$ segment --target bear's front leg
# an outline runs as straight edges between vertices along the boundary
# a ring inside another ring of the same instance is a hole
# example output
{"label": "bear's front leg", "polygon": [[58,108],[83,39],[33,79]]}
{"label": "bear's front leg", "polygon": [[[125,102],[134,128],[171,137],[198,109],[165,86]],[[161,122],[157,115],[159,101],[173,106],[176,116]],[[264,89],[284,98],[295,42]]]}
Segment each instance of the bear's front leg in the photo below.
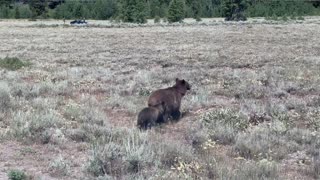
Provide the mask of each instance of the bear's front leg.
{"label": "bear's front leg", "polygon": [[179,110],[175,110],[177,111],[174,111],[171,115],[174,121],[175,119],[176,121],[180,119],[181,115],[181,112]]}

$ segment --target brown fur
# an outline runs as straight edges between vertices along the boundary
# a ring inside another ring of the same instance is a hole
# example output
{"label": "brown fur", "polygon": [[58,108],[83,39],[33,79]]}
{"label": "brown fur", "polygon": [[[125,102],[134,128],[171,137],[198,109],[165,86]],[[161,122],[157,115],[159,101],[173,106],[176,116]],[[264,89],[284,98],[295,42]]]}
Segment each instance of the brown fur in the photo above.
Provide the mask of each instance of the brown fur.
{"label": "brown fur", "polygon": [[139,114],[138,115],[138,120],[137,125],[140,129],[144,129],[145,130],[154,126],[158,123],[164,122],[163,121],[163,116],[165,112],[165,107],[163,102],[154,107],[147,107],[141,110]]}
{"label": "brown fur", "polygon": [[161,103],[162,102],[164,102],[164,106],[166,107],[166,112],[164,116],[164,121],[168,121],[167,120],[170,115],[174,120],[178,120],[181,116],[180,109],[182,97],[184,97],[187,91],[191,89],[191,87],[188,82],[187,83],[184,79],[180,80],[176,77],[176,83],[174,86],[163,89],[160,89],[153,92],[150,96],[148,102],[148,106],[150,107],[154,107]]}

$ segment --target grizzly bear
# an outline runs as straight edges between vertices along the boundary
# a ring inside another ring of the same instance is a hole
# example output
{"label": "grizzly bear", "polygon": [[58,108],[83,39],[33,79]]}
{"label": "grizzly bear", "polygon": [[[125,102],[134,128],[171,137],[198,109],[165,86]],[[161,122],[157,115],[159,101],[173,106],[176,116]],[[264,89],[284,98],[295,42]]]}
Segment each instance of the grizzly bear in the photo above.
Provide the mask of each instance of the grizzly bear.
{"label": "grizzly bear", "polygon": [[145,130],[154,126],[157,124],[161,123],[164,121],[163,116],[165,113],[166,109],[164,105],[164,102],[161,102],[161,103],[153,107],[147,107],[143,109],[139,112],[138,117],[137,125],[139,129],[143,129]]}
{"label": "grizzly bear", "polygon": [[155,107],[162,102],[164,102],[164,106],[166,107],[166,112],[164,115],[164,121],[167,121],[169,116],[171,116],[173,120],[177,120],[180,118],[181,114],[180,109],[182,97],[184,97],[187,91],[191,89],[191,87],[189,83],[183,79],[181,80],[177,78],[176,77],[176,82],[174,86],[163,89],[159,89],[151,93],[149,97],[148,104],[149,107]]}

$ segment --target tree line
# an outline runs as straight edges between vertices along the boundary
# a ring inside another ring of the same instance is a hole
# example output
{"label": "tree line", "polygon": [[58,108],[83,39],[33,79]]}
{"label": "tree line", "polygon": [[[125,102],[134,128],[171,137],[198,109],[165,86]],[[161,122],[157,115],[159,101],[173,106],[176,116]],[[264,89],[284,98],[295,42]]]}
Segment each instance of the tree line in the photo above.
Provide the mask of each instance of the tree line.
{"label": "tree line", "polygon": [[294,0],[290,1],[276,0],[201,0],[0,0],[0,18],[29,18],[33,19],[38,18],[71,19],[81,18],[103,20],[112,19],[126,22],[145,23],[147,18],[153,18],[158,19],[162,18],[166,19],[170,22],[177,22],[181,21],[185,18],[194,18],[201,21],[201,18],[218,17],[224,17],[228,20],[246,20],[246,17],[260,17],[283,16],[295,16],[316,15],[320,14],[320,1],[312,1]]}

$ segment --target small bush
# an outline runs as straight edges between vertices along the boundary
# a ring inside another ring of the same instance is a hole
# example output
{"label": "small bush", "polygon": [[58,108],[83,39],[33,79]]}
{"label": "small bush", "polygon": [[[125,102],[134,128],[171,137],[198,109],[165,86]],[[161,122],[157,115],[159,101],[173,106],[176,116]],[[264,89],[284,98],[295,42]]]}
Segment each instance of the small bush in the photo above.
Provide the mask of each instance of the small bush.
{"label": "small bush", "polygon": [[[105,136],[93,142],[89,162],[86,167],[87,172],[96,177],[100,176],[125,177],[129,175],[136,175],[143,174],[149,171],[165,169],[168,170],[179,165],[179,162],[187,163],[191,163],[193,155],[192,148],[178,143],[174,143],[166,141],[160,143],[156,140],[151,142],[147,133],[143,133],[135,129],[113,129],[109,137]],[[154,167],[151,170],[150,167]]]}
{"label": "small bush", "polygon": [[247,132],[239,134],[237,138],[236,143],[234,147],[234,151],[241,156],[247,158],[255,158],[253,159],[266,158],[271,157],[277,160],[283,159],[288,153],[294,152],[298,150],[299,146],[295,141],[291,141],[286,138],[286,133],[287,129],[283,122],[276,121],[269,124],[271,125],[266,124],[262,124],[252,129],[252,131]]}
{"label": "small bush", "polygon": [[228,109],[223,109],[215,110],[204,115],[201,120],[204,123],[207,125],[214,125],[215,123],[219,123],[227,125],[229,125],[234,128],[238,130],[245,130],[249,125],[249,121],[247,117],[245,115],[238,111],[232,109],[226,108]]}
{"label": "small bush", "polygon": [[29,64],[29,63],[21,61],[21,60],[15,57],[11,58],[9,57],[7,57],[3,59],[0,59],[0,67],[5,68],[11,70],[17,70],[25,66],[28,66]]}
{"label": "small bush", "polygon": [[278,21],[278,16],[275,14],[274,14],[271,16],[271,20]]}
{"label": "small bush", "polygon": [[64,176],[68,175],[70,170],[70,166],[68,162],[66,162],[66,161],[60,154],[60,156],[52,161],[49,166],[49,170],[51,175],[56,176]]}
{"label": "small bush", "polygon": [[314,158],[313,156],[312,167],[310,170],[311,175],[316,179],[319,179],[320,177],[320,158],[319,156],[315,156]]}
{"label": "small bush", "polygon": [[4,112],[11,107],[11,100],[9,92],[10,91],[8,86],[7,83],[4,83],[0,82],[0,111]]}
{"label": "small bush", "polygon": [[21,111],[17,111],[13,116],[13,120],[10,123],[10,129],[9,133],[11,137],[16,138],[23,141],[29,140],[33,140],[38,141],[44,143],[48,143],[50,140],[52,133],[50,133],[50,131],[60,126],[62,121],[61,120],[57,115],[55,111],[51,111],[49,110],[47,111],[34,112],[30,111],[25,112]]}
{"label": "small bush", "polygon": [[[117,176],[128,173],[136,173],[145,168],[149,166],[146,165],[152,163],[153,158],[153,154],[151,148],[150,150],[150,145],[146,144],[147,139],[146,134],[140,132],[135,130],[122,130],[122,136],[118,138],[113,138],[113,134],[111,138],[101,139],[99,140],[103,142],[98,142],[94,143],[92,149],[92,153],[89,164],[87,166],[87,171],[91,174],[95,176],[102,176],[104,175]],[[100,145],[104,143],[106,145]]]}
{"label": "small bush", "polygon": [[291,20],[296,20],[297,18],[297,13],[295,12],[293,12],[290,17]]}
{"label": "small bush", "polygon": [[198,16],[196,16],[195,20],[198,22],[202,21],[202,19]]}
{"label": "small bush", "polygon": [[235,179],[278,179],[278,171],[279,173],[278,167],[276,163],[272,161],[268,161],[267,159],[263,159],[256,163],[254,162],[249,162],[241,163],[239,167],[239,171],[237,171],[231,175],[237,178]]}
{"label": "small bush", "polygon": [[26,173],[20,170],[10,170],[8,174],[8,176],[9,180],[25,180],[27,179],[27,175],[25,174]]}
{"label": "small bush", "polygon": [[311,129],[318,130],[320,129],[320,110],[316,108],[314,109],[313,109],[307,112],[306,116],[306,120],[308,120],[308,124],[309,124]]}
{"label": "small bush", "polygon": [[161,20],[159,16],[155,16],[154,21],[154,23],[160,23],[160,19]]}
{"label": "small bush", "polygon": [[64,114],[65,118],[72,120],[74,120],[80,123],[83,123],[96,124],[101,126],[104,125],[104,119],[106,119],[105,114],[100,110],[89,105],[87,106],[81,106],[74,104],[72,104],[67,106],[65,111]]}
{"label": "small bush", "polygon": [[287,131],[286,135],[290,141],[291,140],[292,140],[301,145],[310,144],[314,143],[317,137],[317,136],[313,134],[310,130],[304,129],[294,128]]}
{"label": "small bush", "polygon": [[281,19],[283,20],[281,21],[288,21],[289,20],[287,16],[288,15],[283,15]]}
{"label": "small bush", "polygon": [[235,142],[235,138],[238,132],[245,130],[249,125],[249,119],[241,113],[231,109],[223,109],[219,110],[216,110],[212,112],[210,112],[206,114],[202,117],[201,122],[203,123],[203,127],[207,128],[211,139],[212,139],[222,144],[231,144]]}

